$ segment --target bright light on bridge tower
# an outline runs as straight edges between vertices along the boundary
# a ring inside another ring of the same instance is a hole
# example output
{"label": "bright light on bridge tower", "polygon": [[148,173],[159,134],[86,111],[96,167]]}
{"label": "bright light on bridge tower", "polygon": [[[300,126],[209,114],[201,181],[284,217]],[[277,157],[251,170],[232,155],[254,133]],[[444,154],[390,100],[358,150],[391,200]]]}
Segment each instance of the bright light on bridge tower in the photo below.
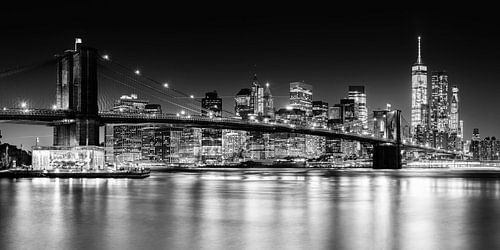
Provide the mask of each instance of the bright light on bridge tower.
{"label": "bright light on bridge tower", "polygon": [[80,38],[75,38],[74,52],[75,51],[77,51],[79,46],[82,42],[82,39]]}

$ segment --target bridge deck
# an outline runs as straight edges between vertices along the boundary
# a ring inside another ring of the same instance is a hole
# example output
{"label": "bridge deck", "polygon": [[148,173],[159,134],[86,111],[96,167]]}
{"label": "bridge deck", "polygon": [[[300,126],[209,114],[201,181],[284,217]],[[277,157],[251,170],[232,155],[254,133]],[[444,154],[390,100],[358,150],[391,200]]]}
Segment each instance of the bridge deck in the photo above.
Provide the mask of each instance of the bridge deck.
{"label": "bridge deck", "polygon": [[[302,127],[288,124],[276,123],[272,122],[270,123],[247,121],[231,118],[227,118],[213,117],[215,118],[196,116],[186,117],[167,114],[134,114],[114,112],[100,112],[98,118],[101,124],[138,124],[145,123],[168,124],[176,124],[193,127],[210,128],[226,129],[250,131],[257,131],[269,133],[279,133],[279,132],[303,134],[329,137],[337,139],[353,140],[372,144],[389,143],[395,143],[394,140],[375,137],[370,135],[364,135],[356,133],[342,132],[322,128],[306,127]],[[71,123],[77,118],[74,112],[66,110],[26,109],[8,109],[6,110],[0,110],[0,121],[8,122],[53,125],[60,123]],[[402,148],[412,148],[446,154],[458,154],[458,152],[449,151],[410,143],[403,143]]]}

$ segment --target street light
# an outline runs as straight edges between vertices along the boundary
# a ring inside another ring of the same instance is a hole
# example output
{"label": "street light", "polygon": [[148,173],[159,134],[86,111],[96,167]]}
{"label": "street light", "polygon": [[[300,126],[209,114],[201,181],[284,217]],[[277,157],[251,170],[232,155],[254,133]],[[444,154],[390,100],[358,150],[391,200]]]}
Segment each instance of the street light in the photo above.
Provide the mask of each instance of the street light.
{"label": "street light", "polygon": [[101,57],[105,60],[109,60],[109,58],[110,60],[109,55],[106,54]]}
{"label": "street light", "polygon": [[168,88],[169,88],[169,84],[168,83],[165,83],[164,82],[163,87]]}
{"label": "street light", "polygon": [[133,72],[137,75],[140,75],[141,73],[139,69],[137,69]]}
{"label": "street light", "polygon": [[25,109],[27,107],[27,103],[25,102],[21,102],[21,108]]}
{"label": "street light", "polygon": [[55,105],[52,105],[52,109],[55,110],[57,109],[57,105],[53,104]]}
{"label": "street light", "polygon": [[190,95],[190,98],[193,99],[194,99],[194,95]]}

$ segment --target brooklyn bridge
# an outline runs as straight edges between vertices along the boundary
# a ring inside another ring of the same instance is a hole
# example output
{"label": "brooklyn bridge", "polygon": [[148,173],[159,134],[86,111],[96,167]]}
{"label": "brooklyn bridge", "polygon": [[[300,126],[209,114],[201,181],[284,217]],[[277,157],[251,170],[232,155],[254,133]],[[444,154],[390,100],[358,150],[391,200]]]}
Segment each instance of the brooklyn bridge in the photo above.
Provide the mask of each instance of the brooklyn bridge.
{"label": "brooklyn bridge", "polygon": [[[259,120],[253,119],[245,120],[238,118],[234,112],[224,110],[220,116],[209,116],[200,106],[200,100],[187,94],[183,90],[174,88],[110,59],[108,55],[97,49],[76,44],[74,50],[68,50],[52,59],[39,64],[34,64],[23,67],[18,67],[0,72],[0,79],[18,74],[27,74],[38,67],[49,64],[55,64],[57,68],[57,86],[55,95],[56,99],[52,108],[22,107],[4,107],[0,112],[0,120],[11,123],[44,125],[54,127],[53,147],[100,146],[99,135],[100,127],[112,124],[168,124],[196,128],[226,129],[267,133],[290,133],[319,136],[340,140],[356,141],[373,146],[373,168],[401,168],[401,150],[433,153],[454,156],[462,153],[428,146],[423,144],[415,143],[410,139],[410,135],[402,132],[406,120],[400,110],[393,110],[389,112],[391,119],[383,124],[386,136],[379,136],[372,131],[364,132],[345,130],[341,127],[317,126],[313,124],[303,125],[281,123],[271,120]],[[109,102],[106,96],[101,96],[99,92],[99,83],[102,78],[116,81],[133,89],[139,90],[144,89],[149,90],[152,95],[173,107],[191,111],[192,115],[186,116],[171,113],[149,114],[112,111],[99,104]],[[112,75],[118,75],[128,81],[117,81]],[[373,120],[373,115],[369,120]]]}

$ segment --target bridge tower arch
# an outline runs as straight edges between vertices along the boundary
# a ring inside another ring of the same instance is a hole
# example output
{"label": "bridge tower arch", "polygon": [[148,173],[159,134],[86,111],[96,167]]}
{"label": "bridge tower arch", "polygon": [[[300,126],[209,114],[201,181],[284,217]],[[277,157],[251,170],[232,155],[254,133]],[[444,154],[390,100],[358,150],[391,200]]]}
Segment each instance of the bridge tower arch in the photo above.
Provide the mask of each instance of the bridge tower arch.
{"label": "bridge tower arch", "polygon": [[373,169],[398,169],[402,168],[402,162],[401,147],[402,143],[401,128],[401,110],[393,110],[394,113],[392,121],[386,125],[386,130],[390,130],[389,134],[393,135],[394,143],[386,143],[378,144],[374,145],[373,156]]}
{"label": "bridge tower arch", "polygon": [[58,56],[57,61],[57,71],[56,108],[62,110],[68,110],[74,112],[75,116],[75,120],[63,122],[54,126],[54,146],[72,146],[99,145],[99,132],[98,109],[97,95],[98,91],[97,70],[97,60],[98,54],[96,49],[82,46],[76,46],[74,50],[69,50]]}

